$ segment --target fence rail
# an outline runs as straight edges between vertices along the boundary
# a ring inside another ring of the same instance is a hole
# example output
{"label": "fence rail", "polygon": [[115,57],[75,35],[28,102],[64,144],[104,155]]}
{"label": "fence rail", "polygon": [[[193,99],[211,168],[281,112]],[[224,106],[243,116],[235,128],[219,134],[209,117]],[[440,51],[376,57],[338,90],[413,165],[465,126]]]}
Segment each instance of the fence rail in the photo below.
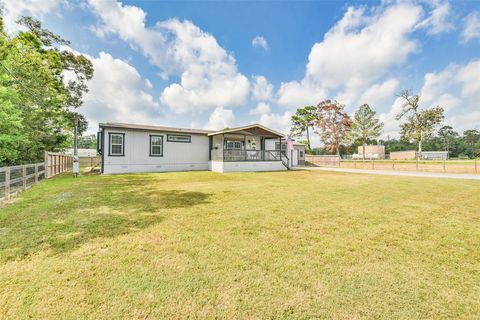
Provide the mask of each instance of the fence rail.
{"label": "fence rail", "polygon": [[380,170],[416,171],[435,172],[462,173],[480,173],[480,161],[476,160],[400,160],[393,159],[391,160],[342,160],[340,166],[344,168]]}

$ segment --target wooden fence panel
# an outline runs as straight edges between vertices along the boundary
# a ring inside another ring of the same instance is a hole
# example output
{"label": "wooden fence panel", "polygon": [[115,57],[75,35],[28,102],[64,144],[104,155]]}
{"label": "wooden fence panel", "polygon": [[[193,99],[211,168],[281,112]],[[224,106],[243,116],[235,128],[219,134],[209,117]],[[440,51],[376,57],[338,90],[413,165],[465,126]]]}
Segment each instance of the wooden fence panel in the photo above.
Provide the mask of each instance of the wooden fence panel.
{"label": "wooden fence panel", "polygon": [[73,166],[73,156],[69,155],[58,153],[45,152],[45,167],[46,177],[49,178],[53,177],[59,174],[64,172],[71,171]]}
{"label": "wooden fence panel", "polygon": [[92,167],[90,168],[100,167],[101,165],[101,156],[95,156],[93,157],[79,157],[79,163],[80,167]]}
{"label": "wooden fence panel", "polygon": [[340,157],[336,155],[306,155],[305,160],[307,166],[316,166],[335,167],[339,167],[340,165]]}
{"label": "wooden fence panel", "polygon": [[0,167],[0,202],[10,199],[12,195],[14,195],[29,188],[45,178],[45,163],[37,163],[35,164],[29,164],[17,166],[5,167]]}

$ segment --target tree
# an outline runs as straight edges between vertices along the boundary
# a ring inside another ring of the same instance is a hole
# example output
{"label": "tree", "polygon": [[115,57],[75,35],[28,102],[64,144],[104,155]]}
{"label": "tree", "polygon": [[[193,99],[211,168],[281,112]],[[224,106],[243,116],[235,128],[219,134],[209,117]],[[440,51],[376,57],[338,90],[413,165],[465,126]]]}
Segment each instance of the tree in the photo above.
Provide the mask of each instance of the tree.
{"label": "tree", "polygon": [[441,127],[438,132],[438,136],[442,139],[444,145],[445,151],[449,154],[450,154],[450,150],[455,140],[458,136],[458,132],[454,131],[452,127],[448,125],[444,125],[446,126]]}
{"label": "tree", "polygon": [[355,113],[352,123],[351,128],[350,134],[354,140],[359,139],[363,147],[363,159],[365,159],[365,155],[366,143],[368,139],[374,139],[379,137],[382,131],[384,125],[379,119],[375,118],[376,112],[367,104],[362,104],[359,108]]}
{"label": "tree", "polygon": [[89,149],[96,149],[96,135],[94,134],[86,136],[80,136],[78,139],[78,148]]}
{"label": "tree", "polygon": [[420,95],[412,95],[409,90],[404,90],[399,96],[402,100],[402,111],[397,115],[396,119],[399,120],[406,117],[406,122],[401,125],[401,136],[406,139],[416,141],[418,153],[417,158],[422,153],[422,143],[424,139],[430,137],[433,133],[436,127],[441,124],[444,118],[444,111],[442,107],[438,106],[428,109],[420,109],[419,103],[420,99]]}
{"label": "tree", "polygon": [[477,145],[480,140],[480,132],[476,130],[472,129],[474,130],[466,130],[463,134],[463,138],[467,147],[466,151],[469,157],[472,158],[476,157],[478,152]]}
{"label": "tree", "polygon": [[317,105],[317,126],[321,139],[324,144],[326,149],[331,152],[339,155],[340,145],[346,134],[349,131],[351,124],[350,118],[344,110],[345,106],[336,101],[324,100]]}
{"label": "tree", "polygon": [[[21,151],[26,145],[28,141],[23,133],[22,115],[20,110],[16,107],[20,99],[15,91],[0,84],[0,167],[18,164],[18,163],[21,158]],[[3,82],[8,76],[0,72],[0,82]]]}
{"label": "tree", "polygon": [[302,108],[298,108],[295,114],[291,117],[292,125],[291,131],[292,135],[297,136],[303,136],[304,133],[306,133],[307,143],[307,147],[309,152],[311,151],[310,136],[309,130],[311,127],[312,131],[317,119],[316,112],[317,108],[313,106],[306,106]]}
{"label": "tree", "polygon": [[70,142],[75,118],[79,121],[80,132],[86,129],[87,125],[86,119],[75,111],[82,103],[83,94],[88,91],[86,83],[93,75],[93,68],[91,62],[83,56],[63,49],[69,42],[43,28],[39,22],[29,17],[23,17],[17,22],[27,28],[23,31],[12,37],[7,36],[1,28],[2,24],[0,20],[0,70],[7,75],[1,85],[17,93],[19,101],[14,102],[21,112],[23,131],[29,143],[24,145],[20,151],[23,161],[33,162],[42,159],[44,151],[59,151],[67,147]]}

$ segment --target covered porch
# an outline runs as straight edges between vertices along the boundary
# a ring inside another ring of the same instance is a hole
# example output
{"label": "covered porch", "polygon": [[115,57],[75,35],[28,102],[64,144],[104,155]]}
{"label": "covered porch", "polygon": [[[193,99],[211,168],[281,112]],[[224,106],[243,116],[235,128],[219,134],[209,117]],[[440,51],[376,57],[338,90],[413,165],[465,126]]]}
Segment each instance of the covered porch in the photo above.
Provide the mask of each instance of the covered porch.
{"label": "covered porch", "polygon": [[[278,170],[285,170],[288,165],[288,159],[284,149],[285,141],[282,134],[257,124],[248,126],[223,130],[209,134],[210,158],[210,162],[231,162],[237,164],[237,168],[241,166],[241,163],[249,163],[243,167],[249,167],[250,172],[253,166],[252,163],[260,163],[256,166],[263,169],[257,171]],[[222,165],[223,168],[228,167],[232,167],[232,165]],[[270,165],[268,163],[276,162],[276,164]],[[212,168],[216,165],[212,163]]]}

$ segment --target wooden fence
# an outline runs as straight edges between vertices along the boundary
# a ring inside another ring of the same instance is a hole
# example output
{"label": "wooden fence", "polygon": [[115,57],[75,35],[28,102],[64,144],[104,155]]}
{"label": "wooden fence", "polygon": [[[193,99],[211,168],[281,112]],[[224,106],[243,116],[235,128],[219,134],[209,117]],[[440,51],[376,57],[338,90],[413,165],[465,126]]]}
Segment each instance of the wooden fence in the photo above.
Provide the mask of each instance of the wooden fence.
{"label": "wooden fence", "polygon": [[340,165],[340,157],[336,155],[309,155],[307,154],[305,158],[305,162],[307,166],[318,166],[335,167],[339,167]]}
{"label": "wooden fence", "polygon": [[100,167],[102,161],[101,156],[94,156],[92,157],[79,157],[79,166],[82,167],[92,167],[90,168]]}
{"label": "wooden fence", "polygon": [[29,188],[33,185],[46,178],[50,178],[63,172],[70,171],[72,170],[73,162],[72,156],[56,153],[45,152],[45,162],[39,163],[5,167],[0,167],[0,202],[11,199],[9,198],[14,195]]}
{"label": "wooden fence", "polygon": [[72,170],[73,164],[73,157],[70,155],[66,155],[61,153],[57,153],[45,152],[45,162],[46,178],[50,178],[64,172]]}
{"label": "wooden fence", "polygon": [[469,160],[401,160],[397,160],[394,159],[390,160],[341,160],[341,168],[361,169],[380,170],[416,171],[433,172],[458,173],[465,173],[476,174],[480,173],[480,161],[475,159]]}
{"label": "wooden fence", "polygon": [[35,164],[31,164],[15,166],[5,167],[0,167],[0,202],[4,200],[9,200],[11,196],[16,194],[27,189],[45,178],[45,167],[44,163],[39,163]]}

